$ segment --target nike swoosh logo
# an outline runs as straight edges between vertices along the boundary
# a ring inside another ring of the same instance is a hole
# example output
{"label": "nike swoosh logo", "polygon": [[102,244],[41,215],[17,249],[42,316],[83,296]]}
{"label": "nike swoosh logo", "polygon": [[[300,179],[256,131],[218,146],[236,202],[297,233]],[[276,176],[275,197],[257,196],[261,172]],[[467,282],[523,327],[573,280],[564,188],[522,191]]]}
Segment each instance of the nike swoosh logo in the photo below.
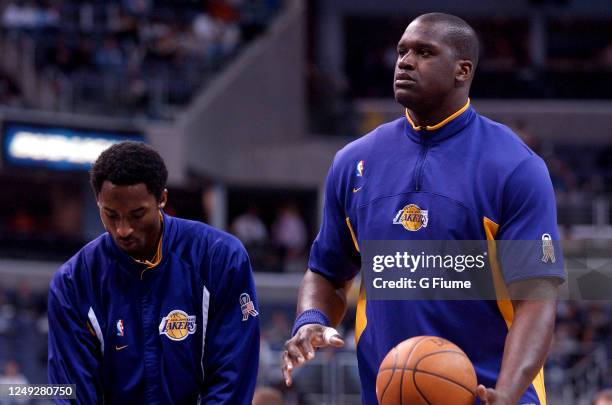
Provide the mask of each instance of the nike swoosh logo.
{"label": "nike swoosh logo", "polygon": [[129,346],[127,345],[123,345],[125,346],[115,346],[116,351],[119,351],[124,349]]}
{"label": "nike swoosh logo", "polygon": [[355,193],[361,190],[363,186],[357,188],[353,188],[353,193]]}

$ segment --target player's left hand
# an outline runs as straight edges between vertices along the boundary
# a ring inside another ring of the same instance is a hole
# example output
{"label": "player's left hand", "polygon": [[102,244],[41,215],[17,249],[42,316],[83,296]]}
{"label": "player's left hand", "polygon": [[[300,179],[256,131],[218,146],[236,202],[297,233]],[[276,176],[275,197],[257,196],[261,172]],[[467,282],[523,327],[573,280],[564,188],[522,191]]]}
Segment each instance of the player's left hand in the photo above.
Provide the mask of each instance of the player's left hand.
{"label": "player's left hand", "polygon": [[477,395],[480,399],[483,405],[513,405],[508,395],[500,391],[491,388],[487,388],[482,384],[477,387]]}

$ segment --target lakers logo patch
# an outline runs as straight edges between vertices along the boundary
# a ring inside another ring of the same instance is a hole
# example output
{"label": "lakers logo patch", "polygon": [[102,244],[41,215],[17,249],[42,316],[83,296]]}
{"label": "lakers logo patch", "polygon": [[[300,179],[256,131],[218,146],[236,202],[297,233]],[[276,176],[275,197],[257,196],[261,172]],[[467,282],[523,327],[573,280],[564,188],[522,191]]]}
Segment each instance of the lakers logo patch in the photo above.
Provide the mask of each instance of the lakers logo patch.
{"label": "lakers logo patch", "polygon": [[422,228],[426,228],[428,224],[428,210],[422,210],[418,205],[414,204],[409,204],[404,207],[398,211],[393,221],[393,224],[402,225],[406,230],[411,231],[417,231]]}
{"label": "lakers logo patch", "polygon": [[163,318],[159,326],[159,335],[165,335],[170,339],[176,341],[184,340],[189,335],[195,333],[197,325],[196,324],[196,316],[190,315],[181,310],[172,310],[168,315]]}

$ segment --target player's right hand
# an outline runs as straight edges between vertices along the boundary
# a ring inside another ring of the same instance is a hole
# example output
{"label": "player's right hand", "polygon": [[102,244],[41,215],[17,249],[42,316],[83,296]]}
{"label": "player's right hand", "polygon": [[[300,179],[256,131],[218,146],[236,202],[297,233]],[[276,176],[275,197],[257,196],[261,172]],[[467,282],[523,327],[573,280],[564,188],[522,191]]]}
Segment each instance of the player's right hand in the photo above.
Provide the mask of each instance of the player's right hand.
{"label": "player's right hand", "polygon": [[285,350],[283,353],[283,361],[282,370],[286,385],[291,387],[292,383],[292,373],[295,368],[301,365],[305,362],[311,360],[315,357],[315,349],[323,347],[343,347],[344,343],[343,339],[335,329],[318,324],[307,324],[300,327],[294,336],[285,343]]}

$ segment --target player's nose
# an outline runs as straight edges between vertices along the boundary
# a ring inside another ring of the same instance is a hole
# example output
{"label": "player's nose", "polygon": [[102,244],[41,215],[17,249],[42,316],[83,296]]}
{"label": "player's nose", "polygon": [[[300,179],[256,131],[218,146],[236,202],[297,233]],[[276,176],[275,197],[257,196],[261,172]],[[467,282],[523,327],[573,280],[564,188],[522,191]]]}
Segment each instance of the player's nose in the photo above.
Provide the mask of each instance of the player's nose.
{"label": "player's nose", "polygon": [[398,59],[398,67],[401,69],[410,70],[414,70],[416,65],[415,64],[414,52],[408,52],[402,56]]}
{"label": "player's nose", "polygon": [[122,222],[118,223],[116,231],[118,236],[122,238],[126,238],[130,236],[133,230],[130,225],[127,221],[120,221]]}

